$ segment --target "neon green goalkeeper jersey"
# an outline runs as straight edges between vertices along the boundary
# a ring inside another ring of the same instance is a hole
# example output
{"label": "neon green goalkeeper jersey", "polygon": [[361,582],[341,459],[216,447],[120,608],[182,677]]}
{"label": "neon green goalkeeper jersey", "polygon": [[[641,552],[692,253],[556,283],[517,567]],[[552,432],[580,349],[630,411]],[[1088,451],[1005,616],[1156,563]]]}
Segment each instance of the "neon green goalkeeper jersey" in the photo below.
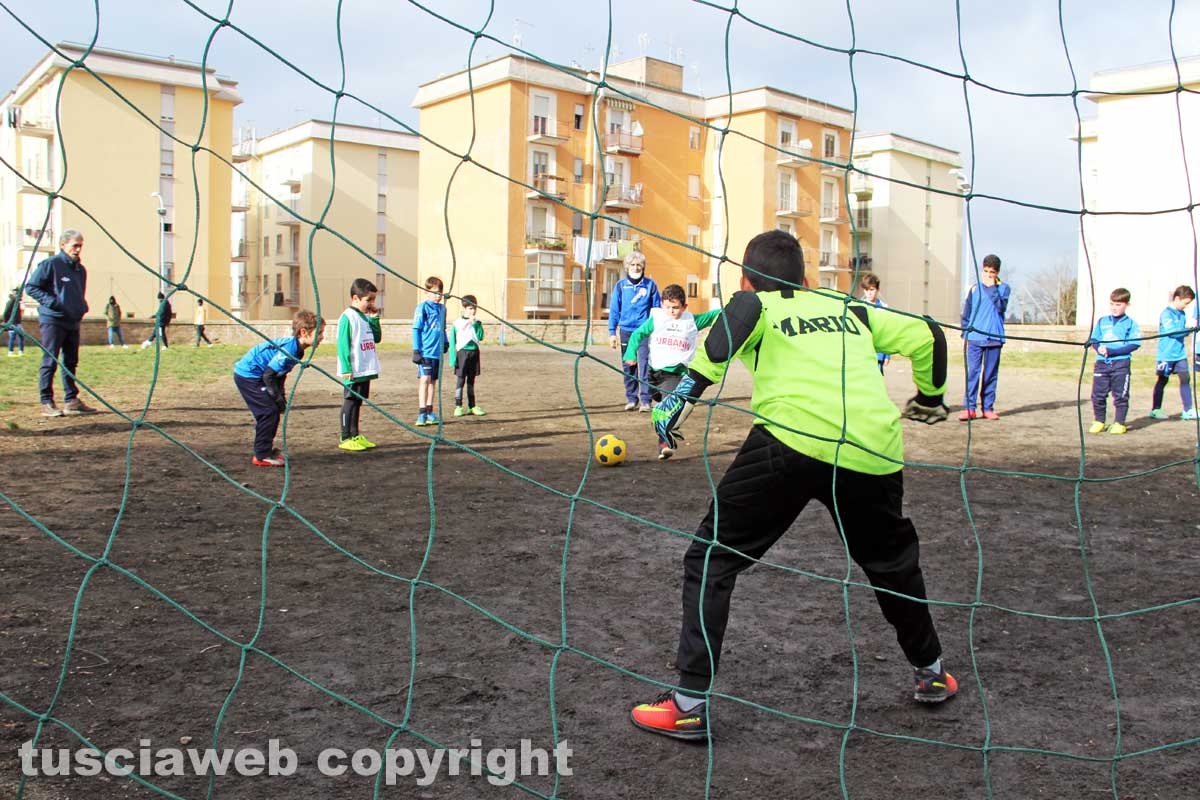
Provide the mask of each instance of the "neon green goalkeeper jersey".
{"label": "neon green goalkeeper jersey", "polygon": [[940,402],[945,389],[945,340],[935,322],[811,291],[787,290],[771,292],[738,292],[730,299],[707,341],[690,365],[690,372],[708,382],[719,382],[733,357],[741,359],[754,376],[751,410],[757,417],[754,424],[763,425],[782,443],[812,458],[868,474],[890,474],[903,468],[903,442],[899,410],[890,398],[878,366],[876,353],[901,354],[911,359],[914,382],[919,393]]}

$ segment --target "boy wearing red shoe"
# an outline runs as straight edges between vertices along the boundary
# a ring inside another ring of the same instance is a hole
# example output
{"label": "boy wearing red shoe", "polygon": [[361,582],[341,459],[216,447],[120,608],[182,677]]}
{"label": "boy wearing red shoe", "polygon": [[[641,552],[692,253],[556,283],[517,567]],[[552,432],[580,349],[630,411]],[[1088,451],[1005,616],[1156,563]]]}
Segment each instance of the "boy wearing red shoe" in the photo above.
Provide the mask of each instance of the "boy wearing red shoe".
{"label": "boy wearing red shoe", "polygon": [[737,575],[763,557],[812,499],[834,510],[849,554],[865,572],[915,674],[915,700],[938,703],[954,695],[958,684],[941,665],[941,646],[928,609],[915,527],[903,514],[901,414],[889,398],[875,355],[878,351],[910,357],[917,394],[906,406],[903,416],[930,424],[945,420],[946,342],[934,321],[888,312],[850,299],[804,289],[804,264],[800,245],[791,234],[776,230],[757,235],[746,248],[740,291],[733,295],[674,393],[652,412],[657,432],[670,439],[708,386],[721,382],[730,363],[738,357],[755,378],[751,406],[756,423],[718,485],[715,498],[684,557],[683,614],[677,658],[679,688],[632,709],[631,719],[638,728],[679,739],[702,739],[709,735],[707,699],[712,690]]}

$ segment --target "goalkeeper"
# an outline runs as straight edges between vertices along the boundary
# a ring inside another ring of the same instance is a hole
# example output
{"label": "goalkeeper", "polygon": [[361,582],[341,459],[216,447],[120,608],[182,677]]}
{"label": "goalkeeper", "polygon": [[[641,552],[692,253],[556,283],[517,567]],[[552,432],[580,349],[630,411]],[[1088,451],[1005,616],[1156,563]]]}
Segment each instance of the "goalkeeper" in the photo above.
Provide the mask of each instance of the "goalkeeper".
{"label": "goalkeeper", "polygon": [[957,681],[941,666],[941,647],[927,604],[916,530],[903,511],[901,415],[890,400],[877,365],[877,351],[910,357],[917,394],[908,404],[903,416],[929,423],[945,420],[946,343],[938,324],[802,288],[805,268],[799,243],[790,234],[775,229],[754,237],[745,251],[740,292],[734,293],[676,391],[653,411],[657,432],[669,439],[708,386],[720,382],[733,359],[741,358],[755,380],[750,406],[757,419],[717,487],[716,496],[684,557],[683,614],[676,664],[680,687],[631,710],[635,726],[679,739],[701,739],[710,735],[706,701],[718,665],[736,576],[763,557],[812,499],[837,512],[848,553],[867,574],[885,618],[895,629],[902,650],[915,671],[915,700],[928,703],[942,702],[957,693]]}

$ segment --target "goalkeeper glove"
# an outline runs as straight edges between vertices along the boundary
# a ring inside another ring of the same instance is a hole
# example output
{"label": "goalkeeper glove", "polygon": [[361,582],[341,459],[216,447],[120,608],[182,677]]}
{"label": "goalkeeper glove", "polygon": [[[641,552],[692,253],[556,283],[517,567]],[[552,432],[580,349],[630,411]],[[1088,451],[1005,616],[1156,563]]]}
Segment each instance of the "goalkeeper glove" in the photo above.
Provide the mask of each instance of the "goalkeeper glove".
{"label": "goalkeeper glove", "polygon": [[947,419],[949,411],[948,407],[942,402],[942,396],[929,396],[919,393],[908,401],[902,413],[903,418],[932,425]]}
{"label": "goalkeeper glove", "polygon": [[420,350],[412,350],[412,363],[420,365],[422,361],[422,354]]}

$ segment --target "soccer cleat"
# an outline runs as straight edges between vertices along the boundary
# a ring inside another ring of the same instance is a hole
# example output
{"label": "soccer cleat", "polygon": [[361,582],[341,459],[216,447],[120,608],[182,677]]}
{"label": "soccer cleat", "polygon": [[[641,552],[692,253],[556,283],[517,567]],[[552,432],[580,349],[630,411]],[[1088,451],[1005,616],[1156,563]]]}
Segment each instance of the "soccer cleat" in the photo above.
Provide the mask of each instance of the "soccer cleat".
{"label": "soccer cleat", "polygon": [[624,411],[628,412],[631,411],[635,411],[638,407],[638,403],[634,401],[628,401],[624,406]]}
{"label": "soccer cleat", "polygon": [[65,415],[80,415],[97,413],[97,409],[89,406],[77,398],[65,402],[62,412]]}
{"label": "soccer cleat", "polygon": [[252,465],[262,467],[284,467],[286,462],[284,458],[276,452],[265,458],[260,458],[256,456],[252,457]]}
{"label": "soccer cleat", "polygon": [[1101,421],[1094,421],[1088,429],[1088,433],[1093,434],[1098,434],[1104,432],[1105,428],[1107,427],[1105,423]]}
{"label": "soccer cleat", "polygon": [[54,402],[42,403],[42,410],[41,412],[42,416],[51,418],[64,416],[63,411],[55,406]]}
{"label": "soccer cleat", "polygon": [[424,426],[429,423],[427,423],[427,416],[425,412],[419,412],[415,424],[417,426]]}
{"label": "soccer cleat", "polygon": [[961,421],[968,421],[977,418],[978,415],[976,411],[971,409],[964,409],[957,418]]}
{"label": "soccer cleat", "polygon": [[368,449],[359,439],[359,437],[351,437],[346,439],[341,440],[338,446],[342,450],[354,452],[360,452]]}
{"label": "soccer cleat", "polygon": [[141,346],[141,349],[145,349],[149,347],[151,343],[150,341],[144,341]]}
{"label": "soccer cleat", "polygon": [[982,412],[982,417],[987,420],[1000,420],[1000,415],[993,410],[986,410]]}
{"label": "soccer cleat", "polygon": [[426,425],[436,425],[440,422],[440,418],[437,414],[433,412],[426,413]]}
{"label": "soccer cleat", "polygon": [[464,415],[464,410],[462,406],[456,406],[453,413],[454,417],[460,417]]}
{"label": "soccer cleat", "polygon": [[14,351],[10,350],[6,355],[10,358],[14,358],[19,357],[18,353]]}
{"label": "soccer cleat", "polygon": [[696,740],[708,738],[709,734],[707,715],[707,703],[703,703],[689,712],[682,711],[675,703],[673,691],[668,691],[658,696],[653,702],[636,705],[631,712],[631,721],[638,728],[670,737],[685,740]]}
{"label": "soccer cleat", "polygon": [[917,702],[928,703],[940,703],[954,696],[958,690],[957,680],[943,668],[938,672],[923,668],[915,668],[915,685],[914,698]]}
{"label": "soccer cleat", "polygon": [[1108,428],[1108,433],[1112,435],[1121,435],[1126,433],[1128,429],[1127,426],[1119,422],[1115,422]]}
{"label": "soccer cleat", "polygon": [[360,434],[355,437],[359,443],[363,445],[364,449],[371,449],[377,447],[376,444],[368,440]]}
{"label": "soccer cleat", "polygon": [[486,412],[479,406],[475,406],[470,409],[470,413],[475,416],[485,416]]}
{"label": "soccer cleat", "polygon": [[1164,420],[1169,419],[1169,416],[1160,409],[1156,408],[1150,411],[1148,416],[1152,419],[1160,420]]}
{"label": "soccer cleat", "polygon": [[1188,421],[1197,420],[1197,413],[1195,409],[1188,409],[1182,413],[1180,419]]}
{"label": "soccer cleat", "polygon": [[675,448],[672,447],[665,442],[659,442],[659,449],[658,460],[668,460],[675,452]]}

